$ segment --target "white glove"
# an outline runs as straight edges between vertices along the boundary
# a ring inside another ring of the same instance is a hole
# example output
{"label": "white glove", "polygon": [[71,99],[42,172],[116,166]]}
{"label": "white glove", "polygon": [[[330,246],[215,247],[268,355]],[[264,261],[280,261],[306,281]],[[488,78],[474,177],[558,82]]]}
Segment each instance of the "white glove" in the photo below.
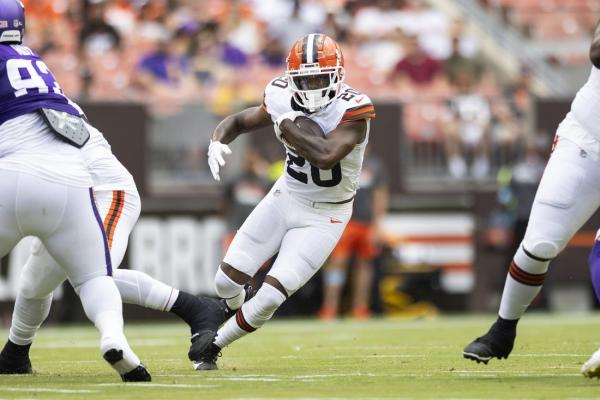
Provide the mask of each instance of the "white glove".
{"label": "white glove", "polygon": [[223,157],[224,154],[228,155],[232,153],[232,152],[228,145],[224,144],[219,141],[215,141],[211,140],[208,150],[208,164],[214,179],[217,181],[220,181],[219,171],[220,167],[225,166],[225,161]]}
{"label": "white glove", "polygon": [[290,119],[293,123],[297,117],[306,115],[302,112],[298,111],[289,111],[279,116],[276,121],[274,125],[274,128],[277,139],[281,142],[288,146],[290,145],[281,138],[282,132],[280,128],[280,124],[286,119]]}

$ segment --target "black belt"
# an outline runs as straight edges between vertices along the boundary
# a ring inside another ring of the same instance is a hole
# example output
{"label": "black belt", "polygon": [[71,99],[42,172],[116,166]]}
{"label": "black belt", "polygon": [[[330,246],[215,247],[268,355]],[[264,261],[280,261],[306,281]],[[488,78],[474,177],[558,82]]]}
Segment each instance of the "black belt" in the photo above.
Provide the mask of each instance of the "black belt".
{"label": "black belt", "polygon": [[317,203],[334,204],[343,204],[351,202],[354,198],[354,196],[350,198],[349,199],[337,202],[317,202]]}

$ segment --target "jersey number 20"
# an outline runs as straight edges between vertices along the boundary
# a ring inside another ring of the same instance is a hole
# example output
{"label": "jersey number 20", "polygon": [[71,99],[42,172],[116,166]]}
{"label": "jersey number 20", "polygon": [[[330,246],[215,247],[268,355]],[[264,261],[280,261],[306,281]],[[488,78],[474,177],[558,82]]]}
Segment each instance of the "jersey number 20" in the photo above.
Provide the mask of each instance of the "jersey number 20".
{"label": "jersey number 20", "polygon": [[[331,179],[323,180],[320,178],[321,170],[312,165],[311,165],[311,178],[315,185],[321,187],[332,187],[338,185],[342,179],[342,172],[340,163],[338,162],[331,170],[332,175]],[[292,164],[302,168],[306,164],[306,160],[303,157],[294,155],[288,152],[287,171],[290,176],[306,185],[308,182],[308,176],[304,173],[296,170],[292,168]]]}

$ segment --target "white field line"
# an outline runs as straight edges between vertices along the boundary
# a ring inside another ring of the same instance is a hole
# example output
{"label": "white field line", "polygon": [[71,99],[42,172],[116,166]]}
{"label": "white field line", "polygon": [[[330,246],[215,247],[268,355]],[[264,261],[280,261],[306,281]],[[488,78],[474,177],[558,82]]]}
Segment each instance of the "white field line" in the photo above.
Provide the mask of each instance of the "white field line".
{"label": "white field line", "polygon": [[218,385],[214,385],[192,384],[167,384],[149,383],[145,383],[139,382],[141,383],[106,383],[96,384],[95,386],[107,387],[116,386],[130,386],[134,387],[155,388],[191,388],[195,389],[202,388],[214,388],[221,387]]}
{"label": "white field line", "polygon": [[217,377],[205,378],[206,380],[213,381],[228,381],[259,382],[280,382],[284,380],[285,379],[277,378],[253,378],[237,377],[233,376],[231,377]]}
{"label": "white field line", "polygon": [[[348,398],[336,397],[282,397],[231,397],[224,400],[288,400],[286,399],[293,400],[348,400]],[[398,400],[407,400],[413,398],[405,398],[393,396],[394,397],[361,397],[361,400],[387,400],[391,399]]]}
{"label": "white field line", "polygon": [[79,389],[64,389],[42,388],[15,388],[9,387],[8,388],[4,388],[0,389],[13,392],[28,392],[51,393],[72,394],[89,393],[97,393],[97,390]]}
{"label": "white field line", "polygon": [[[36,344],[36,348],[56,349],[57,348],[97,348],[99,345],[99,340],[78,340],[76,341],[62,340],[45,343]],[[154,346],[175,345],[179,342],[173,339],[133,339],[128,342],[133,346]]]}
{"label": "white field line", "polygon": [[358,355],[354,356],[348,355],[343,355],[333,356],[333,358],[338,359],[349,359],[362,358],[360,359],[368,358],[372,358],[376,359],[381,358],[423,358],[427,356],[426,354],[418,355],[403,354],[395,355],[397,354],[393,354],[389,355]]}

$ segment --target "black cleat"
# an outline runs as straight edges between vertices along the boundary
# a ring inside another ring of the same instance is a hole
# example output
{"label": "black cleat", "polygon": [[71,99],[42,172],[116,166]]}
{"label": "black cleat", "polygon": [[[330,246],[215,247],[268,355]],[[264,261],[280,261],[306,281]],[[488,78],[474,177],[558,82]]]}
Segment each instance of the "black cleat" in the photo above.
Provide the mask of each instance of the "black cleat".
{"label": "black cleat", "polygon": [[486,334],[476,339],[463,349],[463,357],[477,362],[487,364],[492,358],[507,359],[512,350],[516,336],[516,326],[511,329],[498,328],[498,322],[495,322]]}
{"label": "black cleat", "polygon": [[[120,375],[123,382],[151,382],[151,376],[142,363],[133,369],[125,373]],[[103,358],[110,364],[114,367],[115,364],[123,360],[123,350],[111,349],[104,353]]]}
{"label": "black cleat", "polygon": [[121,375],[123,382],[151,382],[151,376],[143,364],[140,364],[139,366],[125,374]]}
{"label": "black cleat", "polygon": [[182,319],[190,326],[190,330],[192,337],[197,333],[207,330],[212,330],[216,332],[220,326],[224,323],[227,318],[227,308],[224,303],[217,299],[205,296],[195,296],[185,292],[180,292],[178,297],[171,310]]}
{"label": "black cleat", "polygon": [[0,353],[0,374],[32,374],[32,366],[28,355],[31,344],[23,346],[17,345],[9,341],[8,340],[4,347]]}
{"label": "black cleat", "polygon": [[188,353],[188,357],[192,362],[194,370],[214,370],[218,369],[216,362],[220,355],[221,348],[214,344],[214,340],[216,336],[216,331],[203,331],[192,337],[192,344]]}

